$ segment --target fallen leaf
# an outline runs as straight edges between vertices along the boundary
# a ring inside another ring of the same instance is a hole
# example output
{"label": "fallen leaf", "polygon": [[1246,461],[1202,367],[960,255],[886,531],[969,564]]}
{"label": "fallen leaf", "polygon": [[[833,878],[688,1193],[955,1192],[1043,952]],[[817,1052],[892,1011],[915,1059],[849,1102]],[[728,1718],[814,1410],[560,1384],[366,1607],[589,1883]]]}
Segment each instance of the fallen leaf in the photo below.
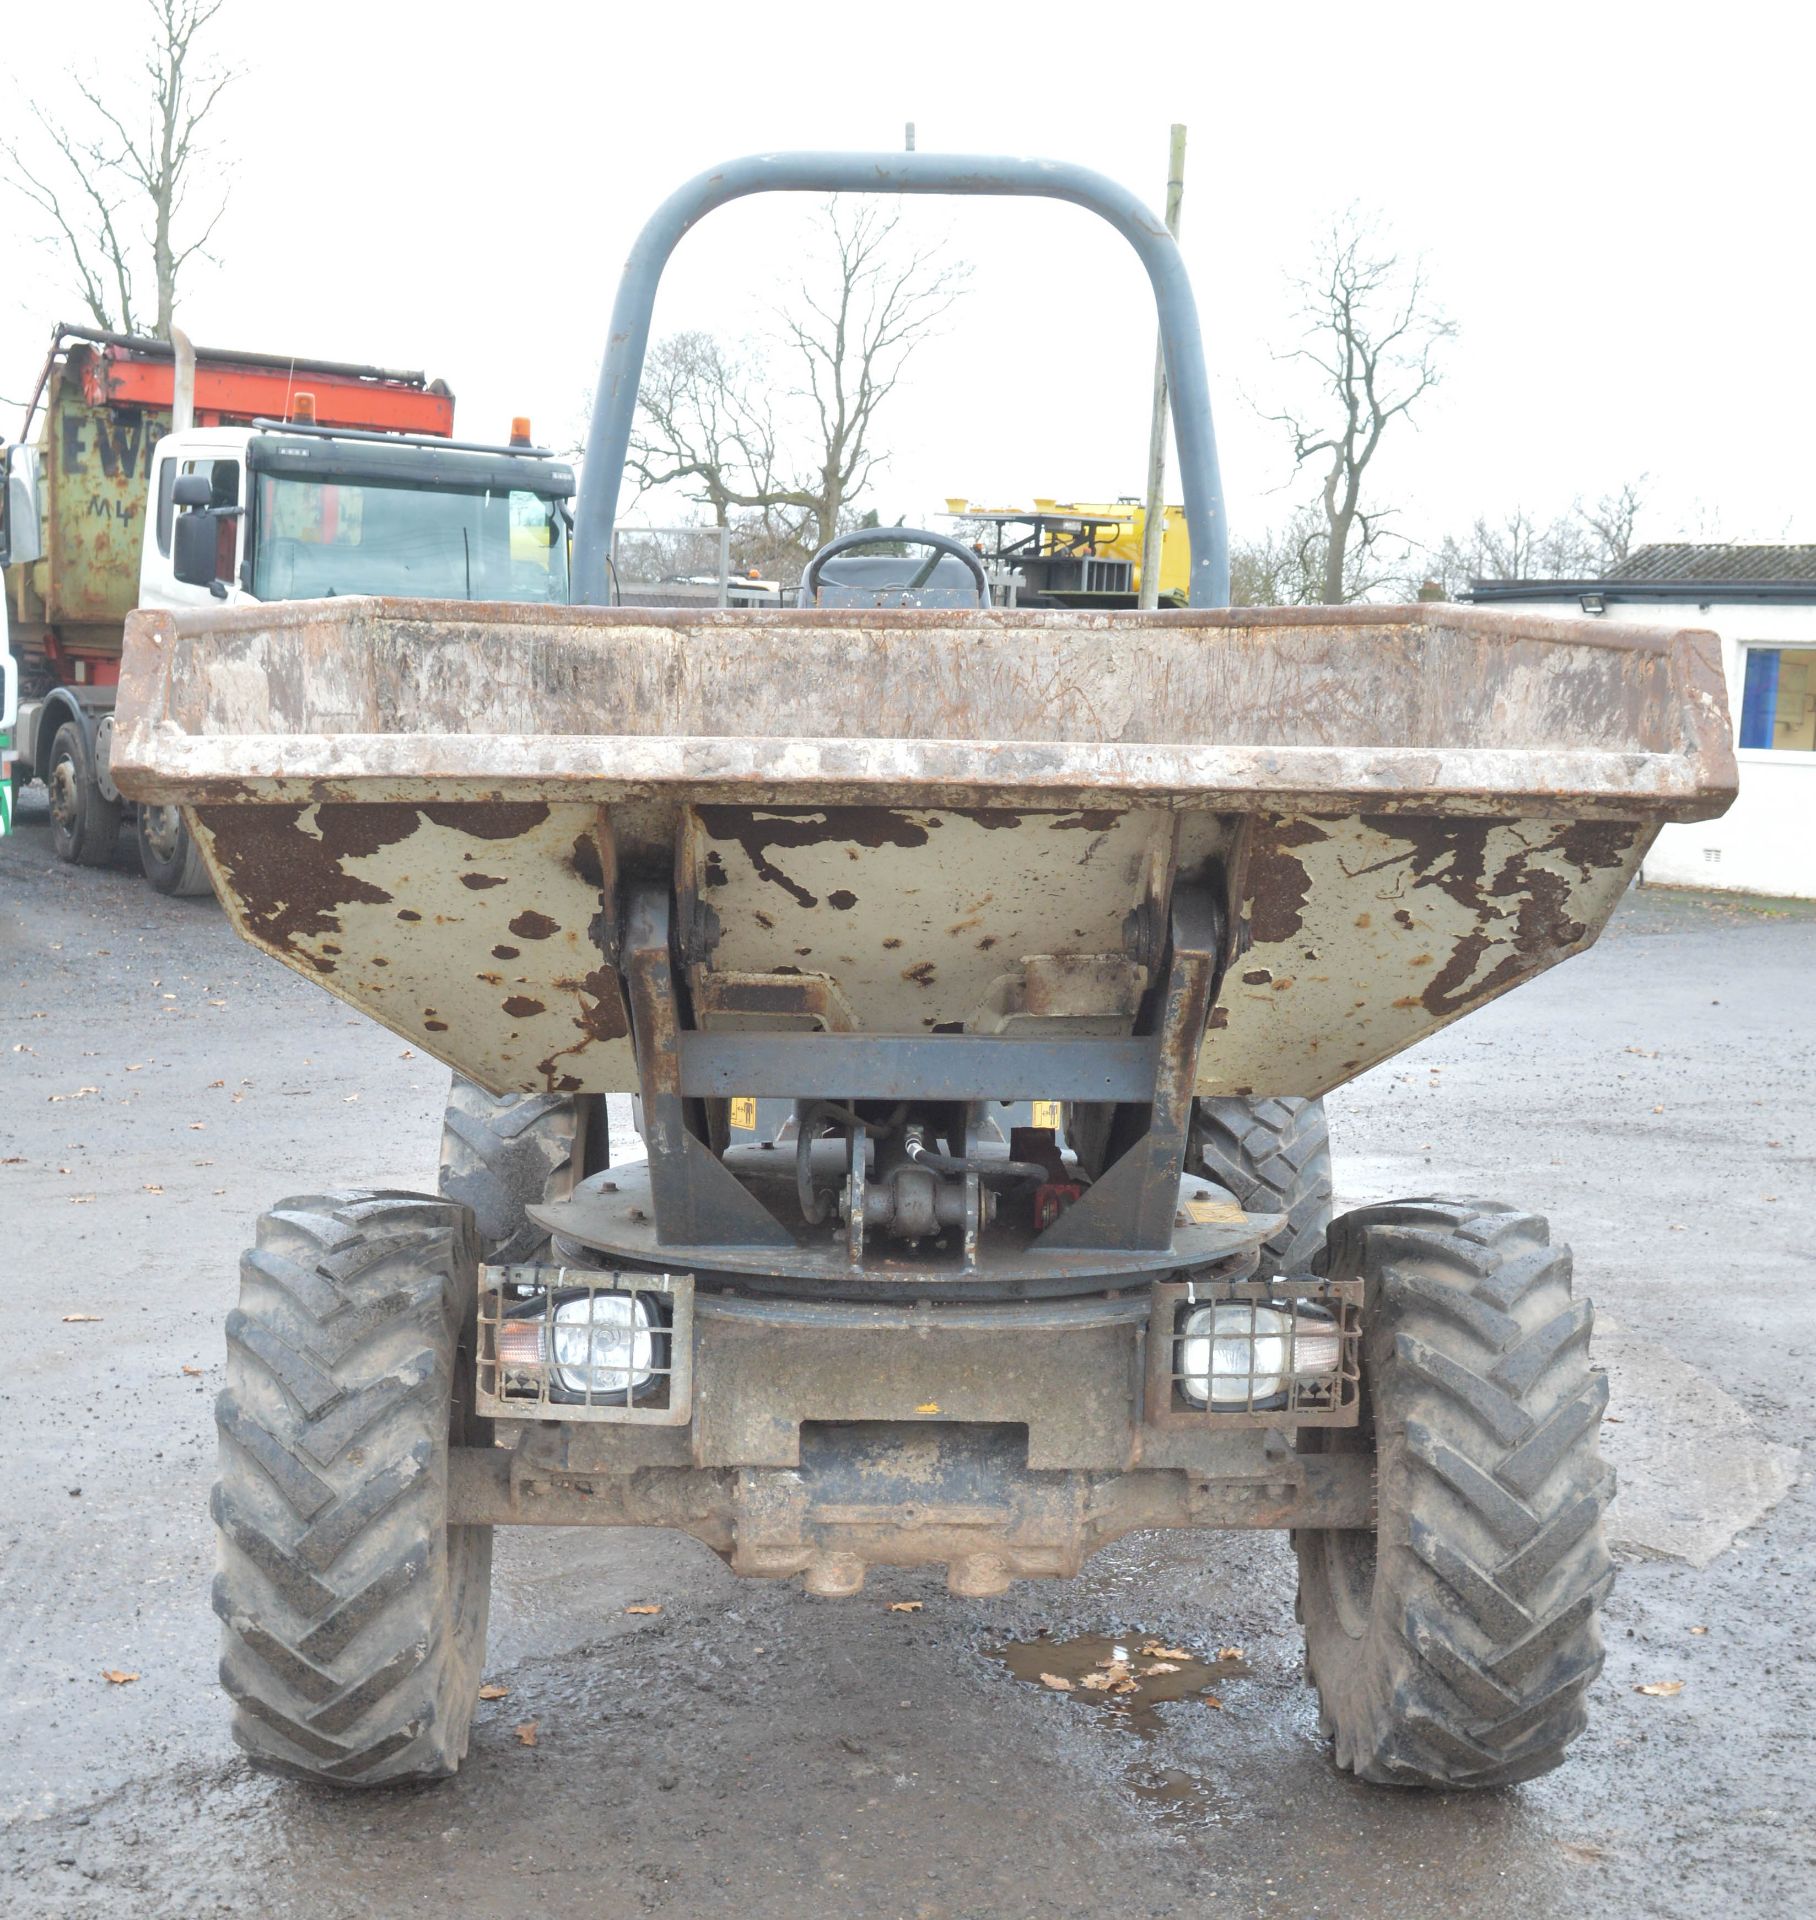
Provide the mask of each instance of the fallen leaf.
{"label": "fallen leaf", "polygon": [[1142,1670],[1142,1677],[1148,1677],[1176,1672],[1180,1670],[1179,1665],[1173,1662],[1161,1661],[1151,1664]]}
{"label": "fallen leaf", "polygon": [[1086,1690],[1103,1691],[1110,1689],[1113,1683],[1112,1677],[1108,1673],[1095,1672],[1083,1677],[1080,1683]]}
{"label": "fallen leaf", "polygon": [[91,1194],[84,1195],[74,1195],[70,1197],[70,1204],[77,1205],[93,1204],[98,1196]]}
{"label": "fallen leaf", "polygon": [[25,1164],[25,1156],[7,1156],[0,1160],[0,1165],[16,1165]]}
{"label": "fallen leaf", "polygon": [[1119,1695],[1124,1695],[1140,1691],[1138,1682],[1132,1678],[1122,1678],[1113,1680],[1110,1691]]}
{"label": "fallen leaf", "polygon": [[218,1079],[207,1084],[209,1089],[216,1089],[224,1087],[224,1081]]}
{"label": "fallen leaf", "polygon": [[139,1672],[115,1669],[103,1669],[103,1678],[112,1685],[120,1686],[134,1683],[140,1679]]}
{"label": "fallen leaf", "polygon": [[357,1092],[344,1097],[344,1102],[349,1104],[357,1102],[361,1097]]}
{"label": "fallen leaf", "polygon": [[623,1609],[624,1613],[631,1615],[659,1615],[662,1611],[662,1606],[655,1604],[640,1604],[627,1606]]}
{"label": "fallen leaf", "polygon": [[538,1722],[531,1720],[518,1725],[512,1730],[519,1742],[526,1747],[535,1747],[538,1742]]}
{"label": "fallen leaf", "polygon": [[189,1130],[205,1130],[207,1123],[197,1122],[189,1123]]}
{"label": "fallen leaf", "polygon": [[65,1323],[91,1323],[100,1321],[102,1316],[93,1313],[77,1311],[65,1314],[62,1318]]}
{"label": "fallen leaf", "polygon": [[1224,1704],[1220,1697],[1208,1692],[1200,1696],[1205,1706],[1222,1711]]}
{"label": "fallen leaf", "polygon": [[134,1063],[126,1065],[125,1072],[134,1073],[143,1070],[144,1063]]}
{"label": "fallen leaf", "polygon": [[1638,1684],[1633,1690],[1642,1695],[1653,1697],[1674,1697],[1684,1690],[1685,1682],[1681,1680],[1669,1680]]}
{"label": "fallen leaf", "polygon": [[1706,1636],[1709,1632],[1709,1628],[1705,1625],[1694,1625],[1688,1631],[1694,1636]]}
{"label": "fallen leaf", "polygon": [[1662,1104],[1660,1105],[1655,1105],[1651,1111],[1655,1114],[1661,1114],[1666,1110]]}
{"label": "fallen leaf", "polygon": [[399,1058],[410,1059],[415,1057],[413,1050],[407,1048],[401,1051]]}
{"label": "fallen leaf", "polygon": [[929,1401],[918,1404],[915,1409],[916,1415],[938,1415],[942,1410],[937,1402]]}
{"label": "fallen leaf", "polygon": [[1219,1647],[1217,1654],[1218,1660],[1222,1661],[1226,1660],[1239,1661],[1245,1658],[1244,1650],[1238,1646],[1232,1646]]}
{"label": "fallen leaf", "polygon": [[200,1377],[204,1369],[184,1363],[181,1367],[181,1374],[192,1377]]}
{"label": "fallen leaf", "polygon": [[891,1613],[914,1613],[923,1610],[923,1603],[917,1600],[902,1600],[889,1603],[887,1609]]}
{"label": "fallen leaf", "polygon": [[494,1683],[488,1683],[479,1689],[478,1698],[482,1700],[495,1700],[507,1697],[510,1691],[507,1687]]}
{"label": "fallen leaf", "polygon": [[143,1183],[143,1189],[146,1193],[161,1195],[164,1191],[163,1185],[154,1183]]}
{"label": "fallen leaf", "polygon": [[1147,1657],[1176,1661],[1186,1661],[1193,1657],[1187,1649],[1173,1647],[1165,1647],[1151,1644],[1143,1647],[1142,1651]]}
{"label": "fallen leaf", "polygon": [[1065,1677],[1045,1672],[1041,1672],[1039,1678],[1042,1684],[1052,1690],[1063,1692],[1075,1691],[1074,1683]]}

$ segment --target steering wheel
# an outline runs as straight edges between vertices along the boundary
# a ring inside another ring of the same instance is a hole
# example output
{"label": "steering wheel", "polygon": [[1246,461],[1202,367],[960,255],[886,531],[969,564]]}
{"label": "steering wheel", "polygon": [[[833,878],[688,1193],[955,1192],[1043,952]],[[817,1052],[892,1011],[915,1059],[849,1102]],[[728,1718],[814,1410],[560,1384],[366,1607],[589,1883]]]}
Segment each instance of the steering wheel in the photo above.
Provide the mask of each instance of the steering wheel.
{"label": "steering wheel", "polygon": [[829,559],[862,547],[886,544],[907,544],[929,548],[929,556],[910,581],[889,591],[916,592],[930,580],[942,555],[953,555],[964,562],[973,576],[980,607],[989,605],[988,582],[981,560],[971,549],[947,535],[927,530],[897,527],[856,529],[836,537],[814,553],[803,575],[800,593],[801,605],[816,605],[822,567]]}

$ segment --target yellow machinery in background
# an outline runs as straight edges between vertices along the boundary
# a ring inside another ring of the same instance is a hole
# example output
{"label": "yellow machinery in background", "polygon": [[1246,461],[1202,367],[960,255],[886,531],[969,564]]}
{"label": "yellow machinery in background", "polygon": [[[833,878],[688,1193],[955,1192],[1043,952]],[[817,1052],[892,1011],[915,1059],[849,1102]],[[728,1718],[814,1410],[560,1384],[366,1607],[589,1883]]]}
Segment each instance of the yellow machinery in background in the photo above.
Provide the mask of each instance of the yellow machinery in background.
{"label": "yellow machinery in background", "polygon": [[[948,514],[959,523],[958,536],[973,544],[991,569],[993,597],[1002,605],[1057,606],[1136,607],[1141,585],[1141,556],[1146,516],[1144,505],[1132,499],[1109,503],[1037,499],[1028,508],[991,508],[960,498],[947,499]],[[1191,551],[1182,507],[1167,506],[1161,549],[1160,605],[1184,605],[1187,597]]]}

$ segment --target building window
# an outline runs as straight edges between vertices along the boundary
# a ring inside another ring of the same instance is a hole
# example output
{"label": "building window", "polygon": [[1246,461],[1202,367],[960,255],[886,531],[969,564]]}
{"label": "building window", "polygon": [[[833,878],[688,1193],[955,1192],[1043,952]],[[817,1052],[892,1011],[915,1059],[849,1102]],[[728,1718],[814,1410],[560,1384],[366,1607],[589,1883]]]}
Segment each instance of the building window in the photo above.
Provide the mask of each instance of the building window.
{"label": "building window", "polygon": [[1816,752],[1816,647],[1778,648],[1751,645],[1745,649],[1745,671],[1739,741],[1739,747]]}

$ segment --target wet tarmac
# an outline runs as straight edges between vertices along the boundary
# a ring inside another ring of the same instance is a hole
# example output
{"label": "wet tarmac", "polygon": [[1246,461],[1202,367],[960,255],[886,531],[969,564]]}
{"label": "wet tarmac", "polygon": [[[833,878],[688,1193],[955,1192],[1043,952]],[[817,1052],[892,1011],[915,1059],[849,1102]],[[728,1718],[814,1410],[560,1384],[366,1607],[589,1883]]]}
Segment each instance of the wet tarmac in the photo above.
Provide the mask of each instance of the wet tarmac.
{"label": "wet tarmac", "polygon": [[[1275,1535],[1137,1536],[1096,1557],[1077,1581],[960,1602],[932,1575],[879,1573],[855,1601],[736,1581],[702,1546],[652,1533],[504,1533],[498,1543],[488,1680],[466,1769],[443,1787],[349,1796],[261,1778],[235,1755],[214,1685],[208,1514],[221,1327],[251,1216],[280,1195],[324,1186],[429,1182],[445,1075],[386,1034],[239,946],[210,902],[163,901],[127,872],[60,869],[30,804],[19,839],[0,844],[0,1239],[11,1319],[0,1401],[0,1913],[10,1916],[646,1915],[941,1920],[1057,1915],[1629,1916],[1790,1915],[1809,1910],[1816,1679],[1809,1653],[1816,1530],[1808,1472],[1816,1324],[1816,1049],[1809,1022],[1816,914],[1649,893],[1631,899],[1599,949],[1390,1063],[1332,1100],[1343,1201],[1431,1191],[1499,1194],[1548,1211],[1609,1322],[1615,1393],[1604,1443],[1626,1478],[1614,1525],[1622,1561],[1591,1729],[1558,1774],[1495,1797],[1424,1795],[1360,1786],[1332,1770],[1302,1673],[1289,1547]],[[1143,1697],[1082,1686],[1120,1646]]]}

